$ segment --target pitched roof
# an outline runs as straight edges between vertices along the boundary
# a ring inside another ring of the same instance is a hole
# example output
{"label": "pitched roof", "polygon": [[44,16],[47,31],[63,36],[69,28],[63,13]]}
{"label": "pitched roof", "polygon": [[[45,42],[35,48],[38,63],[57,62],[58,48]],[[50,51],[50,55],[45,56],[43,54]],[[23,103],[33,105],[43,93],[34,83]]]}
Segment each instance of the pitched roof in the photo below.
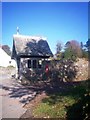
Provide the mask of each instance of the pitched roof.
{"label": "pitched roof", "polygon": [[32,36],[16,35],[18,34],[14,35],[13,36],[13,45],[12,54],[12,58],[14,58],[19,55],[24,55],[39,56],[53,56],[53,55],[46,40],[47,39],[43,37],[33,36]]}

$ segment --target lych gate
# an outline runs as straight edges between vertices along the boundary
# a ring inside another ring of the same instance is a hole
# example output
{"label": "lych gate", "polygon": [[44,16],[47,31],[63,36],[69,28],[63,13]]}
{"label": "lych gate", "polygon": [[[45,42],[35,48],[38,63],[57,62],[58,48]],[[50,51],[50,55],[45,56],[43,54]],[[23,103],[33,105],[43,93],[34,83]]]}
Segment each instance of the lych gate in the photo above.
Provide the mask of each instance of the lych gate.
{"label": "lych gate", "polygon": [[37,73],[43,72],[42,71],[45,67],[46,62],[49,58],[50,57],[54,55],[52,53],[47,42],[46,38],[42,37],[34,36],[28,36],[20,35],[17,31],[17,34],[13,35],[13,42],[12,55],[12,59],[14,59],[15,60],[17,64],[16,65],[16,78],[19,78],[24,74],[28,75],[26,74],[29,73],[28,76],[30,75],[30,76],[34,75],[35,71]]}

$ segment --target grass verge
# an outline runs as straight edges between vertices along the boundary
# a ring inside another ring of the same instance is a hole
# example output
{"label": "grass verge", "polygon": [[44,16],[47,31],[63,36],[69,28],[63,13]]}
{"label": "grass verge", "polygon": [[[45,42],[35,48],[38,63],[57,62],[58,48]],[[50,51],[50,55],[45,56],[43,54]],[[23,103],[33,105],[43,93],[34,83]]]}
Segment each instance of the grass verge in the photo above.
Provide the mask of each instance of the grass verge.
{"label": "grass verge", "polygon": [[70,120],[78,120],[76,119],[84,120],[82,119],[88,120],[89,116],[90,113],[88,112],[90,107],[90,90],[88,86],[90,85],[90,80],[86,80],[88,81],[84,82],[77,86],[70,87],[68,88],[69,90],[64,91],[66,92],[61,92],[49,94],[47,93],[49,97],[47,98],[42,99],[42,102],[37,105],[33,111],[33,116],[36,118],[62,118]]}

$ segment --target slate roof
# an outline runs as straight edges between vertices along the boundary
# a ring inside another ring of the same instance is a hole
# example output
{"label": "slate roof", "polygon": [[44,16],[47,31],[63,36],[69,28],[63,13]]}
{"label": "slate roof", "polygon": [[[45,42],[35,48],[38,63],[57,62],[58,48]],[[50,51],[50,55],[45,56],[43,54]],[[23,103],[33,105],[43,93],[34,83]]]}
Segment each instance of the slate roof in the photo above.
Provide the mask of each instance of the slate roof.
{"label": "slate roof", "polygon": [[46,38],[42,37],[34,36],[27,36],[15,34],[14,36],[13,34],[13,42],[12,55],[12,59],[13,59],[18,56],[22,55],[26,55],[29,56],[27,55],[32,56],[53,56],[53,55],[50,49],[47,41]]}

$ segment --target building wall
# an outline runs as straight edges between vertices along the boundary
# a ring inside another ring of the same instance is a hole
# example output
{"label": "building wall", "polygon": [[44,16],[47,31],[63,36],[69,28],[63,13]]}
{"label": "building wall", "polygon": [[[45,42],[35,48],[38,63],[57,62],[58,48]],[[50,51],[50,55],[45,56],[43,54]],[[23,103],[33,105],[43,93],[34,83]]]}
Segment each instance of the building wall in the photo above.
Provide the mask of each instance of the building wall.
{"label": "building wall", "polygon": [[[29,79],[33,79],[31,80],[36,79],[41,79],[45,72],[45,67],[47,64],[47,63],[44,59],[36,58],[21,58],[19,63],[19,61],[17,61],[17,63],[19,67],[18,66],[19,71],[18,69],[19,78],[22,78],[23,76]],[[36,60],[37,62],[37,67],[35,68],[33,68],[33,60]],[[31,66],[29,69],[28,66],[28,60],[31,60]],[[39,68],[40,66],[38,66],[38,64],[40,61],[41,67],[42,68]]]}
{"label": "building wall", "polygon": [[16,65],[16,64],[15,60],[11,60],[11,58],[4,50],[3,51],[1,47],[0,50],[0,66],[5,67],[11,66],[15,67]]}

